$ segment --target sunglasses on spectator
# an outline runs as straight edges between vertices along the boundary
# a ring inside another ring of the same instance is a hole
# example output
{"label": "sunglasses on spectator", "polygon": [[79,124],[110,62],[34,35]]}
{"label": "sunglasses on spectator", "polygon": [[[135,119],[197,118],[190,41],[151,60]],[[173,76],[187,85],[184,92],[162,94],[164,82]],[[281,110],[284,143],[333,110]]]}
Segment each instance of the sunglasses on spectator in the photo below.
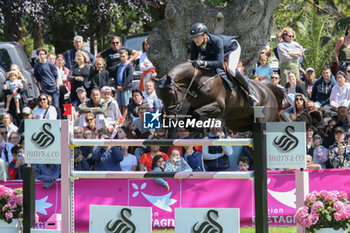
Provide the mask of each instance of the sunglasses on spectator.
{"label": "sunglasses on spectator", "polygon": [[323,138],[316,136],[318,137],[313,137],[314,140],[321,140]]}
{"label": "sunglasses on spectator", "polygon": [[294,100],[299,101],[299,100],[302,101],[304,100],[301,98],[297,98]]}
{"label": "sunglasses on spectator", "polygon": [[121,42],[112,42],[112,44],[119,44]]}
{"label": "sunglasses on spectator", "polygon": [[94,120],[94,118],[90,118],[85,120],[88,122],[89,122],[93,120]]}
{"label": "sunglasses on spectator", "polygon": [[7,132],[0,132],[1,135],[5,135],[9,132],[5,131]]}
{"label": "sunglasses on spectator", "polygon": [[350,73],[350,70],[346,70],[347,73]]}
{"label": "sunglasses on spectator", "polygon": [[294,38],[294,35],[287,35],[288,37],[293,38]]}
{"label": "sunglasses on spectator", "polygon": [[271,76],[271,79],[279,79],[279,77],[275,76]]}
{"label": "sunglasses on spectator", "polygon": [[40,98],[39,101],[43,101],[48,99],[47,98]]}

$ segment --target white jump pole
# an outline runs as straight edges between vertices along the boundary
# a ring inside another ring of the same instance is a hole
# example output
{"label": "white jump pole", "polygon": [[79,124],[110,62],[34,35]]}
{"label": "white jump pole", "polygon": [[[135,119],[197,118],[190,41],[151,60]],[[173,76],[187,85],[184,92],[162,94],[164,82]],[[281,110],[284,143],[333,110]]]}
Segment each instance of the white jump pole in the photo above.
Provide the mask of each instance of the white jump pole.
{"label": "white jump pole", "polygon": [[74,189],[72,189],[74,184],[72,183],[70,178],[71,176],[71,160],[75,157],[71,155],[71,151],[69,146],[70,144],[70,137],[69,120],[62,120],[61,123],[61,208],[62,222],[62,226],[61,233],[74,233],[74,211],[71,213],[72,206],[74,202]]}
{"label": "white jump pole", "polygon": [[132,146],[157,145],[163,145],[186,146],[190,145],[197,146],[195,145],[204,146],[253,146],[253,138],[233,139],[166,139],[156,140],[134,139],[129,139],[125,140],[121,139],[98,139],[100,140],[92,139],[75,139],[71,138],[71,144],[77,146],[121,146],[125,145]]}
{"label": "white jump pole", "polygon": [[[296,210],[304,205],[304,200],[306,196],[309,192],[309,172],[307,171],[298,171],[295,173],[296,197]],[[305,230],[301,225],[297,224],[297,233],[305,233]]]}

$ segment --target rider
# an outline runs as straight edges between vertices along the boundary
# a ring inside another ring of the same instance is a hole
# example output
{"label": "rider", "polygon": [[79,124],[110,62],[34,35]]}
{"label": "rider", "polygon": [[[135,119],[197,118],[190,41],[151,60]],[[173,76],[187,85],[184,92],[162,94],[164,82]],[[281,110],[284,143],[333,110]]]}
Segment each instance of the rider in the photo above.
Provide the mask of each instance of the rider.
{"label": "rider", "polygon": [[[191,45],[190,60],[195,68],[216,68],[218,74],[224,73],[224,57],[228,58],[227,59],[229,72],[248,93],[248,95],[251,105],[257,105],[259,101],[250,87],[246,78],[237,70],[237,66],[240,58],[241,48],[238,42],[232,36],[228,36],[217,34],[208,34],[206,25],[202,23],[195,23],[191,28],[190,33],[193,38]],[[229,84],[232,90],[232,83]]]}

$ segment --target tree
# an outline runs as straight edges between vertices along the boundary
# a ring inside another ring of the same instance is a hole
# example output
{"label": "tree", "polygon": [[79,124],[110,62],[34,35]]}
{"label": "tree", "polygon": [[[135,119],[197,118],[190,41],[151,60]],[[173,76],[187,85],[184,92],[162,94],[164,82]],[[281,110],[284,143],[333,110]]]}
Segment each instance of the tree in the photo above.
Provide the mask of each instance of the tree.
{"label": "tree", "polygon": [[332,38],[325,29],[325,27],[327,20],[327,16],[320,16],[316,11],[311,8],[306,12],[302,20],[297,22],[298,29],[297,30],[297,38],[299,43],[305,48],[303,66],[306,67],[313,67],[315,70],[316,77],[320,76],[322,71],[322,67],[326,64],[331,64],[334,59],[333,53],[335,44],[338,37],[333,36]]}
{"label": "tree", "polygon": [[[16,1],[10,0],[2,0],[0,3],[2,19],[4,23],[2,30],[2,37],[7,40],[14,41],[23,41],[30,35],[34,40],[34,48],[41,47],[45,43],[54,44],[57,52],[62,52],[67,49],[72,47],[72,40],[75,34],[82,35],[85,39],[89,38],[90,42],[90,47],[94,53],[95,41],[97,41],[98,51],[102,50],[108,43],[108,38],[113,35],[118,35],[122,36],[131,32],[135,32],[135,28],[142,30],[144,25],[149,25],[152,21],[151,8],[158,8],[166,3],[162,0],[103,0],[78,0],[74,1],[68,0],[20,0]],[[27,45],[23,42],[22,45]]]}
{"label": "tree", "polygon": [[25,38],[27,31],[24,25],[23,17],[24,15],[24,4],[22,1],[2,0],[4,1],[0,1],[0,7],[3,19],[4,24],[3,25],[3,31],[2,40],[7,41],[18,41],[23,47],[25,44]]}
{"label": "tree", "polygon": [[169,0],[165,10],[165,19],[158,21],[152,31],[149,38],[150,49],[148,55],[150,59],[156,67],[159,75],[164,75],[173,67],[178,64],[187,61],[188,57],[188,51],[190,40],[189,33],[189,29],[192,24],[196,22],[202,22],[206,23],[210,32],[238,36],[238,40],[242,47],[241,59],[244,65],[249,72],[257,60],[260,51],[266,44],[270,37],[270,35],[274,28],[273,14],[278,5],[281,0],[256,0],[244,1],[246,0],[225,1],[224,6],[213,5],[203,1],[179,0]]}

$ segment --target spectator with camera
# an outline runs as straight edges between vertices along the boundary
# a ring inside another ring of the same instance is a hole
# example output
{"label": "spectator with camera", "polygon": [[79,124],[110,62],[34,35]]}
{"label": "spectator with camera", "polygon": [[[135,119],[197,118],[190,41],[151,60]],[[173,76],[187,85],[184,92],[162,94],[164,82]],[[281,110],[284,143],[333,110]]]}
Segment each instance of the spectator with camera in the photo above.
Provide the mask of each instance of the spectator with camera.
{"label": "spectator with camera", "polygon": [[27,166],[25,164],[25,162],[23,152],[23,148],[19,145],[14,145],[16,146],[12,147],[11,151],[13,158],[13,159],[9,165],[9,178],[12,180],[16,180],[23,179],[23,167]]}

